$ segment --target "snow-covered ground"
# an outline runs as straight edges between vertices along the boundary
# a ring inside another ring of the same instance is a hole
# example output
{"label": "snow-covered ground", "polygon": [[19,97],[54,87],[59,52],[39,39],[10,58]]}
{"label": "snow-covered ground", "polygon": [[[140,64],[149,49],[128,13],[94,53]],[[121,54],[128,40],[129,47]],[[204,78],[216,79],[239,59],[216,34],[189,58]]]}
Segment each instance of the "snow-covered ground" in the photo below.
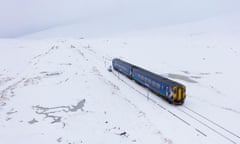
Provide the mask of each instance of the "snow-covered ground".
{"label": "snow-covered ground", "polygon": [[[46,144],[58,143],[69,144],[91,144],[102,143],[106,144],[121,143],[127,144],[131,143],[144,144],[148,143],[155,144],[223,144],[240,143],[240,108],[239,103],[240,99],[238,91],[240,53],[240,32],[238,15],[233,14],[197,22],[162,27],[155,29],[121,34],[110,37],[85,38],[75,25],[53,29],[16,39],[0,39],[0,140],[5,144],[25,143]],[[183,106],[173,106],[115,71],[111,73],[106,70],[111,64],[111,59],[118,57],[162,75],[185,84],[187,88],[187,97]]]}

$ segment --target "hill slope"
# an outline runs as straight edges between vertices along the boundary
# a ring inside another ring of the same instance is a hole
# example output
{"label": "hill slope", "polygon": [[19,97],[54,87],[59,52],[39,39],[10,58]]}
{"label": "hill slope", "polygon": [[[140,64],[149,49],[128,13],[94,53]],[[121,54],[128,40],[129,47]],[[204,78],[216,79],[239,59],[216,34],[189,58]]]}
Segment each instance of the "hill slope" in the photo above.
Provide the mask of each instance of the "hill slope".
{"label": "hill slope", "polygon": [[[101,143],[164,143],[168,144],[179,143],[218,143],[240,143],[239,135],[240,131],[238,124],[240,116],[239,98],[236,93],[238,88],[239,74],[238,64],[239,60],[239,29],[233,24],[220,19],[161,28],[135,33],[130,33],[108,38],[85,39],[80,35],[76,38],[49,38],[51,31],[44,33],[36,34],[29,39],[25,38],[19,39],[1,40],[0,57],[1,61],[0,78],[0,138],[5,144],[24,143],[73,143],[77,144],[84,143],[88,144]],[[184,106],[173,106],[116,72],[111,73],[106,70],[111,64],[111,58],[120,57],[130,62],[183,83],[187,86],[187,98]],[[32,39],[39,36],[46,38],[41,40]],[[235,21],[233,16],[228,19]]]}

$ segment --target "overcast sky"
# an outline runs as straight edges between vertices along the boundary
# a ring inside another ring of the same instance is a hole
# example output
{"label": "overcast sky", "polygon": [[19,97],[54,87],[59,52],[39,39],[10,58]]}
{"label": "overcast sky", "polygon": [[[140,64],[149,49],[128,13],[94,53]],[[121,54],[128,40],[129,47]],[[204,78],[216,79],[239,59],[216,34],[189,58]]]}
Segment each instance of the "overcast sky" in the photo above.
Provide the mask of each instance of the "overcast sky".
{"label": "overcast sky", "polygon": [[140,25],[163,24],[170,24],[192,21],[226,13],[239,9],[240,4],[239,0],[0,0],[0,37],[14,37],[46,29],[58,25],[62,25],[77,22],[81,23],[96,22],[103,18],[107,23],[111,23],[111,21],[117,21],[120,28],[121,22],[126,25],[135,23]]}

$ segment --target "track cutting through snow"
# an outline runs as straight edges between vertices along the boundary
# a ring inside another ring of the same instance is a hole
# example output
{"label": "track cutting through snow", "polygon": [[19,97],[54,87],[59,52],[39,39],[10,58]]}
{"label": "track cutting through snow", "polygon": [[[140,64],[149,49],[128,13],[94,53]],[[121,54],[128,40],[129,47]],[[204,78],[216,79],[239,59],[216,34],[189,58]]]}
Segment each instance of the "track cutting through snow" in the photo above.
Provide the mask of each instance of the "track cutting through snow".
{"label": "track cutting through snow", "polygon": [[[204,129],[202,126],[203,126],[208,129],[210,130],[219,136],[223,138],[229,142],[234,144],[238,144],[240,141],[239,142],[239,137],[238,135],[233,133],[232,131],[227,129],[213,121],[206,117],[191,109],[186,106],[176,106],[175,111],[174,109],[165,108],[168,106],[158,103],[160,102],[157,100],[155,95],[153,94],[149,91],[147,95],[143,92],[130,84],[129,83],[131,82],[126,82],[126,79],[119,75],[123,75],[116,72],[116,73],[113,71],[114,76],[116,77],[124,83],[130,88],[134,90],[140,94],[141,95],[147,98],[147,100],[159,106],[162,110],[166,111],[170,114],[178,119],[188,126],[189,126],[202,135],[206,137],[208,137],[207,131],[201,129]],[[202,125],[200,126],[197,124],[196,123],[196,122]],[[190,111],[188,112],[184,111],[186,110]],[[149,94],[151,93],[151,97]],[[182,112],[181,114],[178,112]],[[177,108],[178,111],[176,111]]]}
{"label": "track cutting through snow", "polygon": [[200,113],[195,111],[188,107],[183,105],[183,107],[195,114],[204,119],[218,127],[222,129],[227,132],[233,136],[237,137],[236,138],[240,139],[240,136],[230,130],[225,128],[222,126],[211,120],[205,116],[201,114]]}
{"label": "track cutting through snow", "polygon": [[[148,101],[150,101],[155,104],[163,110],[165,111],[196,131],[198,133],[205,137],[221,137],[224,141],[224,139],[230,143],[235,144],[236,144],[240,143],[240,141],[239,136],[230,130],[225,128],[214,121],[199,113],[184,105],[182,106],[174,106],[164,103],[160,102],[161,99],[154,94],[149,91],[145,88],[140,87],[142,86],[133,86],[132,82],[127,82],[129,79],[124,76],[123,76],[117,72],[113,71],[112,72],[116,78],[120,80],[130,88],[132,89],[141,95],[147,98]],[[94,53],[90,54],[93,56],[104,63],[104,66],[106,69],[111,65],[112,59],[111,57],[101,57]],[[146,93],[145,95],[143,91],[147,92],[147,95]],[[137,85],[137,83],[133,83],[135,84]],[[211,132],[208,131],[210,130]]]}

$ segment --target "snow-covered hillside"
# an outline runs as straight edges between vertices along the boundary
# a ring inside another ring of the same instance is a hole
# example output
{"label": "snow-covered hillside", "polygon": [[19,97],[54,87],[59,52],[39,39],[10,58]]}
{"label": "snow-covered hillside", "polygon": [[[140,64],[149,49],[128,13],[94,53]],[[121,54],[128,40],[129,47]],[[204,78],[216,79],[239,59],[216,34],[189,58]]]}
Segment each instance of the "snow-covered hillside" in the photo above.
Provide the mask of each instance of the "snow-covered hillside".
{"label": "snow-covered hillside", "polygon": [[172,0],[168,1],[164,0],[103,0],[68,0],[70,1],[62,0],[38,0],[34,1],[24,0],[10,0],[6,1],[2,0],[0,3],[0,18],[1,22],[0,27],[0,38],[12,38],[52,28],[59,26],[72,24],[74,22],[78,22],[78,31],[85,36],[99,36],[131,31],[136,30],[147,29],[153,27],[158,27],[164,25],[168,25],[177,24],[185,22],[189,22],[203,19],[237,10],[239,10],[240,2],[237,0],[199,0],[195,1],[187,0]]}
{"label": "snow-covered hillside", "polygon": [[[18,39],[0,39],[0,140],[5,144],[25,143],[46,144],[58,143],[69,144],[91,144],[102,143],[106,144],[119,143],[128,144],[132,143],[143,144],[149,143],[176,144],[223,144],[240,143],[240,128],[238,124],[240,120],[240,112],[238,86],[240,69],[238,67],[240,59],[239,40],[240,33],[238,17],[235,15],[231,15],[194,23],[190,23],[131,33],[127,33],[116,36],[101,38],[87,38],[78,30],[77,25],[49,30]],[[111,59],[118,57],[162,75],[185,84],[187,88],[187,98],[183,106],[173,106],[115,71],[111,72],[106,71],[111,64]]]}

